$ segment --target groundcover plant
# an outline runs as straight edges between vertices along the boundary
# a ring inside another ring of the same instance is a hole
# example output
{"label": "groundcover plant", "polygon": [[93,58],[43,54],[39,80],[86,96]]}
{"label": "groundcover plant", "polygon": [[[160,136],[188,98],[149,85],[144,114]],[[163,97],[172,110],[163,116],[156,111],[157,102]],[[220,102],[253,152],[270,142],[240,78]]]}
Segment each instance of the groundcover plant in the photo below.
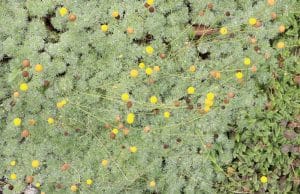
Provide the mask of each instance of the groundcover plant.
{"label": "groundcover plant", "polygon": [[299,193],[299,149],[299,81],[299,2],[295,0],[145,0],[100,1],[94,0],[1,0],[0,7],[0,193],[174,193]]}

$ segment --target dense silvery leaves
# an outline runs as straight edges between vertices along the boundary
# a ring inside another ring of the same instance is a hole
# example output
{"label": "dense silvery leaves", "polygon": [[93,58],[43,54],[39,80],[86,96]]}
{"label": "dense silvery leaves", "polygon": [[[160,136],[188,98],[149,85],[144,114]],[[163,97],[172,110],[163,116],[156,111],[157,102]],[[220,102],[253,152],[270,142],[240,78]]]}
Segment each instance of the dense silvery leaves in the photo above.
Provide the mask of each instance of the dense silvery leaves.
{"label": "dense silvery leaves", "polygon": [[[23,177],[34,176],[32,185],[43,193],[181,193],[284,192],[297,190],[297,173],[299,150],[299,112],[297,76],[299,68],[297,44],[297,1],[252,1],[248,0],[232,1],[200,1],[195,0],[175,1],[152,0],[112,2],[107,0],[101,1],[33,1],[11,1],[5,0],[0,2],[0,133],[0,173],[7,177],[14,188],[13,192],[21,192],[26,186]],[[286,125],[279,125],[285,120]]]}

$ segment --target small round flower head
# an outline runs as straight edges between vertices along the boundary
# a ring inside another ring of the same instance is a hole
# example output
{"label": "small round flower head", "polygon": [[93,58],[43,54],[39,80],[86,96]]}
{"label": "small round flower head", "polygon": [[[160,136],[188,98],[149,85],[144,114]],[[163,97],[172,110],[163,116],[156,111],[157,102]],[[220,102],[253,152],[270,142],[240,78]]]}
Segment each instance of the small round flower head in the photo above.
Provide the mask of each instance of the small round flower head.
{"label": "small round flower head", "polygon": [[112,134],[113,132],[116,136],[118,134],[119,130],[116,128],[115,127],[112,131]]}
{"label": "small round flower head", "polygon": [[34,126],[36,124],[36,120],[34,119],[30,119],[29,118],[28,123],[30,126]]}
{"label": "small round flower head", "polygon": [[21,91],[25,91],[24,92],[28,90],[29,87],[28,86],[26,83],[21,83],[19,87]]}
{"label": "small round flower head", "polygon": [[14,160],[13,159],[10,163],[11,166],[15,166],[16,165],[16,161]]}
{"label": "small round flower head", "polygon": [[112,13],[112,17],[117,18],[119,16],[119,12],[117,11],[113,11]]}
{"label": "small round flower head", "polygon": [[152,5],[154,4],[154,0],[147,0],[146,3],[151,6]]}
{"label": "small round flower head", "polygon": [[262,184],[263,183],[267,183],[268,182],[268,178],[265,176],[261,176],[260,180]]}
{"label": "small round flower head", "polygon": [[38,182],[34,185],[38,188],[40,188],[41,184]]}
{"label": "small round flower head", "polygon": [[195,92],[195,88],[191,86],[192,87],[188,87],[187,89],[187,93],[190,94],[194,94]]}
{"label": "small round flower head", "polygon": [[15,173],[11,173],[13,174],[10,174],[10,179],[12,180],[16,180],[17,179],[17,175]]}
{"label": "small round flower head", "polygon": [[216,79],[220,79],[221,77],[221,72],[219,71],[214,70],[210,72],[211,76]]}
{"label": "small round flower head", "polygon": [[242,72],[238,72],[235,74],[237,79],[239,79],[239,80],[243,78],[243,73]]}
{"label": "small round flower head", "polygon": [[13,121],[14,126],[20,126],[22,124],[22,120],[19,118],[15,118]]}
{"label": "small round flower head", "polygon": [[150,181],[149,186],[153,188],[154,187],[156,186],[156,182],[153,180],[154,181]]}
{"label": "small round flower head", "polygon": [[49,117],[47,121],[49,125],[50,124],[53,124],[54,123],[54,119],[51,117]]}
{"label": "small round flower head", "polygon": [[228,29],[226,27],[222,27],[219,32],[220,32],[221,35],[226,35],[228,33]]}
{"label": "small round flower head", "polygon": [[130,146],[130,148],[129,149],[131,153],[136,153],[137,151],[137,147],[135,146]]}
{"label": "small round flower head", "polygon": [[16,90],[13,94],[14,99],[15,98],[18,98],[20,95],[21,94],[17,91]]}
{"label": "small round flower head", "polygon": [[270,6],[273,6],[276,2],[276,0],[267,0],[267,4]]}
{"label": "small round flower head", "polygon": [[72,186],[71,184],[70,190],[73,192],[77,192],[78,188],[74,183]]}
{"label": "small round flower head", "polygon": [[35,67],[35,71],[38,72],[42,72],[43,70],[43,65],[39,64],[36,64]]}
{"label": "small round flower head", "polygon": [[191,72],[195,72],[196,70],[196,66],[195,65],[191,65],[189,68],[190,73]]}
{"label": "small round flower head", "polygon": [[249,57],[245,57],[244,60],[244,65],[248,65],[247,66],[251,64],[251,59]]}
{"label": "small round flower head", "polygon": [[101,165],[105,167],[107,166],[109,162],[107,161],[109,160],[104,159],[101,161]]}
{"label": "small round flower head", "polygon": [[213,101],[208,99],[205,99],[205,106],[210,107],[213,105]]}
{"label": "small round flower head", "polygon": [[155,104],[159,101],[158,100],[156,96],[151,96],[150,99],[150,103]]}
{"label": "small round flower head", "polygon": [[281,41],[280,40],[277,44],[277,48],[279,49],[283,49],[285,47],[285,43]]}
{"label": "small round flower head", "polygon": [[39,161],[37,160],[33,160],[31,164],[33,168],[38,168],[40,165]]}
{"label": "small round flower head", "polygon": [[257,19],[252,17],[250,19],[249,17],[248,23],[251,25],[255,25],[257,23]]}
{"label": "small round flower head", "polygon": [[209,106],[205,106],[204,109],[204,110],[206,113],[210,111],[210,107]]}
{"label": "small round flower head", "polygon": [[123,93],[121,96],[122,101],[127,102],[129,101],[129,94],[127,93]]}
{"label": "small round flower head", "polygon": [[146,68],[145,72],[147,75],[151,75],[153,72],[152,68],[148,67],[149,68]]}
{"label": "small round flower head", "polygon": [[56,106],[57,104],[57,108],[61,108],[65,106],[67,104],[67,100],[64,99],[62,100],[58,102],[57,102]]}
{"label": "small round flower head", "polygon": [[278,27],[278,31],[281,33],[285,32],[285,26],[282,24]]}
{"label": "small round flower head", "polygon": [[139,64],[139,68],[144,69],[145,68],[145,64],[142,62],[140,63]]}
{"label": "small round flower head", "polygon": [[170,116],[170,112],[166,111],[165,113],[164,111],[164,116],[165,118],[169,118]]}
{"label": "small round flower head", "polygon": [[154,72],[155,70],[156,72],[160,71],[160,66],[154,66],[153,70],[154,68]]}
{"label": "small round flower head", "polygon": [[134,69],[133,68],[130,72],[130,76],[133,78],[136,78],[138,75],[138,70]]}
{"label": "small round flower head", "polygon": [[62,7],[59,9],[59,13],[62,17],[66,15],[67,13],[68,15],[68,9],[66,7]]}
{"label": "small round flower head", "polygon": [[127,122],[128,124],[132,124],[134,122],[135,118],[135,117],[134,113],[129,113],[127,116]]}
{"label": "small round flower head", "polygon": [[101,28],[100,26],[102,32],[107,32],[108,30],[108,25],[104,24],[102,26],[101,24]]}
{"label": "small round flower head", "polygon": [[147,51],[145,52],[149,55],[152,55],[154,51],[153,47],[151,46],[147,46],[145,50]]}
{"label": "small round flower head", "polygon": [[92,185],[93,184],[93,180],[91,179],[87,179],[86,182],[87,185]]}
{"label": "small round flower head", "polygon": [[208,94],[207,92],[206,98],[210,100],[214,100],[215,95],[213,94],[215,93],[210,92]]}

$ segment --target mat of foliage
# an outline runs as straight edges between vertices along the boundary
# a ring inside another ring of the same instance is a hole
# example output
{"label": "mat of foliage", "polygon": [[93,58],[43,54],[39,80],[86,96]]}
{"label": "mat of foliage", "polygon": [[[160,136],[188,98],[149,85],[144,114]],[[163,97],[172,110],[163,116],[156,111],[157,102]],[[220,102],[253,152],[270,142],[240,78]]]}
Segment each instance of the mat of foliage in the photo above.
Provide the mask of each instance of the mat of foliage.
{"label": "mat of foliage", "polygon": [[297,193],[300,184],[299,175],[299,71],[299,12],[297,0],[229,0],[225,1],[209,0],[180,0],[176,1],[158,0],[137,1],[31,0],[1,0],[0,5],[0,135],[0,175],[8,178],[9,186],[0,187],[7,193],[21,192],[29,183],[44,193],[251,193]]}

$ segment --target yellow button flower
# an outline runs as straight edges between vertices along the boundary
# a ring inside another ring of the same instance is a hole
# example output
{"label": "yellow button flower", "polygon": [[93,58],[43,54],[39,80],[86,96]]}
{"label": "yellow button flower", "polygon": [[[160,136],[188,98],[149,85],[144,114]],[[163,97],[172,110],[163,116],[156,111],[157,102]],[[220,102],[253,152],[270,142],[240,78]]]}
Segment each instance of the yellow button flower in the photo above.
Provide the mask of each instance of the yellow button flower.
{"label": "yellow button flower", "polygon": [[35,67],[35,71],[38,72],[42,72],[43,70],[43,65],[39,64],[36,64]]}
{"label": "yellow button flower", "polygon": [[119,12],[117,11],[113,11],[112,13],[112,17],[114,17],[115,18],[119,16]]}
{"label": "yellow button flower", "polygon": [[67,104],[67,100],[64,99],[60,102],[64,105],[66,105]]}
{"label": "yellow button flower", "polygon": [[169,118],[170,116],[170,112],[166,111],[165,113],[164,111],[164,116],[165,118]]}
{"label": "yellow button flower", "polygon": [[62,17],[66,15],[68,13],[68,9],[65,7],[63,7],[59,9],[59,12]]}
{"label": "yellow button flower", "polygon": [[150,181],[149,186],[153,188],[154,187],[156,186],[156,182],[154,181]]}
{"label": "yellow button flower", "polygon": [[276,0],[267,0],[268,5],[273,6],[276,2]]}
{"label": "yellow button flower", "polygon": [[279,49],[283,49],[285,47],[285,43],[281,41],[277,43],[277,48]]}
{"label": "yellow button flower", "polygon": [[210,92],[208,94],[207,92],[206,98],[209,100],[214,100],[215,95],[213,94],[215,93]]}
{"label": "yellow button flower", "polygon": [[20,126],[22,124],[22,120],[20,118],[16,118],[13,120],[13,124],[16,126]]}
{"label": "yellow button flower", "polygon": [[119,130],[116,128],[115,127],[112,131],[112,134],[113,132],[116,136],[118,134]]}
{"label": "yellow button flower", "polygon": [[13,174],[10,174],[10,179],[12,180],[16,180],[17,179],[17,175],[15,173],[11,173]]}
{"label": "yellow button flower", "polygon": [[56,103],[57,108],[62,108],[64,106],[61,102],[57,102],[57,105]]}
{"label": "yellow button flower", "polygon": [[129,94],[127,93],[123,93],[121,96],[122,101],[127,102],[129,101]]}
{"label": "yellow button flower", "polygon": [[210,72],[211,76],[216,79],[220,79],[221,77],[221,72],[219,71],[214,70]]}
{"label": "yellow button flower", "polygon": [[228,29],[226,27],[222,27],[219,32],[220,32],[221,35],[226,35],[228,33]]}
{"label": "yellow button flower", "polygon": [[147,0],[146,3],[151,6],[152,5],[154,4],[154,0]]}
{"label": "yellow button flower", "polygon": [[101,31],[103,32],[107,32],[108,30],[108,25],[104,24],[102,25],[101,26]]}
{"label": "yellow button flower", "polygon": [[195,88],[191,86],[192,87],[188,87],[187,92],[189,94],[194,94],[195,92]]}
{"label": "yellow button flower", "polygon": [[134,113],[129,113],[127,116],[127,122],[128,124],[132,124],[134,122],[135,118],[135,117]]}
{"label": "yellow button flower", "polygon": [[158,100],[156,96],[151,96],[149,100],[150,100],[150,103],[155,104],[159,101]]}
{"label": "yellow button flower", "polygon": [[243,73],[242,72],[238,72],[235,74],[237,79],[242,79],[243,77]]}
{"label": "yellow button flower", "polygon": [[87,185],[92,185],[93,184],[93,180],[91,179],[87,179],[86,182]]}
{"label": "yellow button flower", "polygon": [[195,72],[196,70],[196,66],[195,65],[191,65],[189,68],[190,73],[191,72]]}
{"label": "yellow button flower", "polygon": [[38,160],[33,160],[31,164],[33,168],[38,168],[40,164]]}
{"label": "yellow button flower", "polygon": [[153,47],[151,46],[147,46],[146,48],[146,52],[148,55],[152,55],[154,51]]}
{"label": "yellow button flower", "polygon": [[251,63],[251,59],[247,57],[245,57],[244,60],[244,65],[250,65]]}
{"label": "yellow button flower", "polygon": [[36,124],[36,120],[32,119],[29,119],[28,122],[29,125],[32,126]]}
{"label": "yellow button flower", "polygon": [[130,76],[134,78],[138,76],[138,70],[134,69],[130,71]]}
{"label": "yellow button flower", "polygon": [[257,19],[252,17],[251,18],[250,17],[248,21],[250,25],[255,25],[257,23]]}
{"label": "yellow button flower", "polygon": [[15,166],[16,165],[16,161],[14,160],[10,162],[11,167],[12,166]]}
{"label": "yellow button flower", "polygon": [[71,185],[70,190],[73,192],[77,192],[78,188],[76,185]]}
{"label": "yellow button flower", "polygon": [[54,123],[54,119],[51,117],[49,117],[47,121],[48,121],[48,124],[53,124]]}
{"label": "yellow button flower", "polygon": [[34,185],[38,188],[40,188],[41,184],[38,182]]}
{"label": "yellow button flower", "polygon": [[205,106],[204,109],[205,112],[209,112],[210,111],[210,107],[209,106]]}
{"label": "yellow button flower", "polygon": [[153,70],[154,68],[154,72],[155,70],[156,72],[160,71],[160,66],[154,66]]}
{"label": "yellow button flower", "polygon": [[279,32],[281,33],[285,32],[285,26],[282,24],[281,24],[278,29]]}
{"label": "yellow button flower", "polygon": [[67,104],[67,100],[63,99],[65,100],[63,100],[59,102],[57,102],[56,106],[57,104],[57,108],[62,108],[63,107]]}
{"label": "yellow button flower", "polygon": [[19,95],[19,91],[18,93],[17,91],[13,93],[13,96],[16,98],[18,98],[20,94]]}
{"label": "yellow button flower", "polygon": [[152,68],[148,67],[149,68],[146,68],[145,72],[147,75],[151,75],[153,72]]}
{"label": "yellow button flower", "polygon": [[104,159],[101,161],[102,166],[106,167],[108,164],[109,163],[108,160]]}
{"label": "yellow button flower", "polygon": [[262,176],[260,179],[261,183],[267,183],[268,182],[268,178],[266,176]]}
{"label": "yellow button flower", "polygon": [[135,146],[130,146],[130,152],[132,153],[136,153],[137,151],[137,147]]}
{"label": "yellow button flower", "polygon": [[145,68],[145,64],[142,62],[140,63],[139,64],[139,68],[144,69]]}
{"label": "yellow button flower", "polygon": [[21,91],[27,91],[28,89],[28,85],[25,83],[21,83],[19,87]]}
{"label": "yellow button flower", "polygon": [[205,106],[210,107],[213,105],[213,101],[208,99],[205,99]]}

